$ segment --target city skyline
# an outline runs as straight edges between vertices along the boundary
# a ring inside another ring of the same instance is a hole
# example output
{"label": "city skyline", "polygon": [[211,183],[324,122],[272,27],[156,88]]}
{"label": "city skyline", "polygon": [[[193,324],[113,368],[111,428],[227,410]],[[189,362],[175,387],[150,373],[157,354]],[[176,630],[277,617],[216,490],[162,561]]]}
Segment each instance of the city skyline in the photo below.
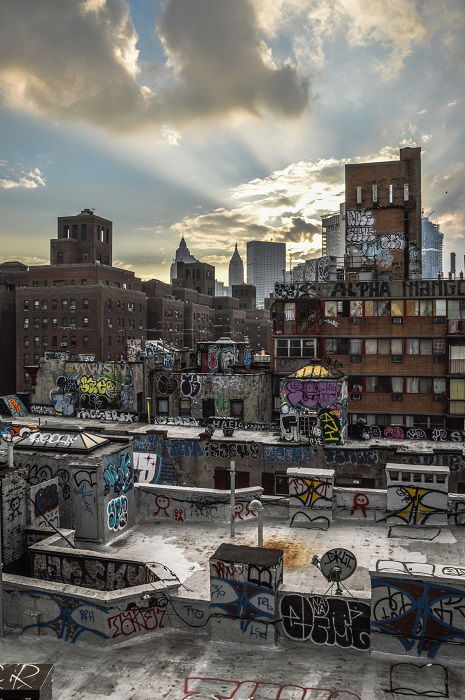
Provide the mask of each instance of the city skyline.
{"label": "city skyline", "polygon": [[[195,257],[216,266],[218,279],[227,282],[228,264],[237,239],[240,254],[244,257],[246,240],[286,241],[295,261],[319,255],[321,215],[337,210],[343,198],[344,164],[396,158],[400,145],[422,146],[424,212],[432,211],[444,234],[445,263],[453,249],[463,257],[465,151],[461,113],[463,109],[463,48],[460,42],[465,10],[459,1],[446,3],[395,1],[394,6],[368,5],[365,0],[317,1],[310,10],[301,0],[217,2],[116,2],[90,1],[65,5],[46,0],[36,6],[22,1],[2,5],[2,138],[0,193],[2,201],[2,260],[16,258],[28,264],[48,262],[48,242],[57,218],[92,206],[98,214],[114,222],[116,264],[130,269],[143,278],[169,279],[169,264],[183,232]],[[49,34],[68,36],[62,44]]]}

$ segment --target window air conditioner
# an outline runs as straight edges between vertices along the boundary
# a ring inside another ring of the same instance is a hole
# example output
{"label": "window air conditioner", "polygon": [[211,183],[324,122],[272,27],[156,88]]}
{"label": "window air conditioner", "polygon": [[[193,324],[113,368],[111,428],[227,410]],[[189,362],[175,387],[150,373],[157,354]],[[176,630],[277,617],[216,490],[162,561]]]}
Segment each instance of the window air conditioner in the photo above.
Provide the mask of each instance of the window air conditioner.
{"label": "window air conditioner", "polygon": [[393,324],[397,324],[401,325],[403,322],[403,318],[401,317],[392,317],[392,322]]}
{"label": "window air conditioner", "polygon": [[394,363],[402,363],[403,361],[403,356],[401,355],[392,355],[391,357],[391,361]]}
{"label": "window air conditioner", "polygon": [[392,396],[392,400],[395,401],[402,401],[403,399],[403,394],[401,393],[393,393]]}
{"label": "window air conditioner", "polygon": [[434,317],[433,320],[434,323],[437,324],[444,324],[445,322],[445,317]]}
{"label": "window air conditioner", "polygon": [[351,400],[355,401],[356,400],[361,400],[362,397],[361,394],[351,394]]}

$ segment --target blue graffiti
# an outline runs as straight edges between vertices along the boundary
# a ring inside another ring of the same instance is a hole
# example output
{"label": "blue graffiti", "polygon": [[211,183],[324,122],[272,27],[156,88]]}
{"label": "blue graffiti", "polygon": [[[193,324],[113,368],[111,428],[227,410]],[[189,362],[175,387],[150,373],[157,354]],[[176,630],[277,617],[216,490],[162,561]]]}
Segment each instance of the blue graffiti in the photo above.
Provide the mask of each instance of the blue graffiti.
{"label": "blue graffiti", "polygon": [[115,495],[125,493],[134,487],[134,476],[131,453],[127,453],[119,456],[119,464],[116,463],[116,458],[111,458],[103,473],[105,483],[104,490],[106,496],[113,488]]}
{"label": "blue graffiti", "polygon": [[288,447],[268,446],[264,446],[264,460],[270,463],[309,463],[312,456],[311,448],[307,447]]}
{"label": "blue graffiti", "polygon": [[110,530],[117,531],[124,528],[126,526],[128,519],[128,500],[126,496],[120,496],[109,501],[107,505],[108,523],[108,527]]}
{"label": "blue graffiti", "polygon": [[246,632],[252,620],[264,622],[270,622],[276,620],[274,601],[274,595],[270,590],[257,585],[246,582],[217,578],[211,578],[211,606],[218,612],[235,619],[240,619],[240,628],[242,632]]}
{"label": "blue graffiti", "polygon": [[380,578],[372,580],[372,628],[376,631],[396,637],[407,651],[415,647],[418,655],[426,654],[430,658],[434,658],[443,643],[465,645],[465,591],[452,588],[439,582],[433,584],[416,580],[399,580],[388,578]]}
{"label": "blue graffiti", "polygon": [[[35,590],[21,593],[26,596],[40,598],[50,601],[58,607],[58,614],[53,618],[47,621],[25,626],[22,630],[24,632],[30,629],[39,629],[47,628],[53,631],[58,639],[63,639],[74,644],[82,634],[87,633],[106,639],[109,637],[101,631],[82,625],[81,621],[93,621],[93,616],[88,609],[99,610],[107,613],[107,608],[90,602],[64,595],[56,595]],[[80,622],[73,617],[75,613],[80,615]]]}
{"label": "blue graffiti", "polygon": [[91,515],[93,512],[91,503],[87,499],[93,497],[93,493],[92,488],[86,489],[86,484],[82,483],[80,487],[73,489],[75,495],[76,495],[81,499],[82,505],[84,512],[89,512]]}

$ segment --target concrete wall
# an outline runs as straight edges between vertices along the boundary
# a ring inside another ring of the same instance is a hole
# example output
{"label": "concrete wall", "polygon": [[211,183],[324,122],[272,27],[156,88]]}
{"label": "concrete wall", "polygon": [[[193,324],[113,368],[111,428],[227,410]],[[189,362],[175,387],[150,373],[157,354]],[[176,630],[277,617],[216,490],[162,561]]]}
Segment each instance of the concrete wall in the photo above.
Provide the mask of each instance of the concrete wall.
{"label": "concrete wall", "polygon": [[366,651],[370,648],[370,600],[369,596],[353,598],[349,597],[338,597],[280,590],[279,595],[279,618],[278,631],[280,643],[305,642],[312,644]]}
{"label": "concrete wall", "polygon": [[1,547],[4,565],[7,565],[21,558],[25,552],[24,530],[27,526],[28,512],[28,500],[27,496],[29,491],[27,484],[19,475],[12,471],[8,471],[0,476],[0,492],[2,521],[0,525],[1,533]]}
{"label": "concrete wall", "polygon": [[463,612],[465,604],[465,567],[459,566],[424,564],[416,562],[382,561],[377,564],[376,570],[370,570],[372,589],[371,612],[372,648],[377,651],[395,654],[403,654],[430,659],[455,659],[463,661],[465,642],[465,622]]}
{"label": "concrete wall", "polygon": [[41,406],[52,406],[54,415],[73,416],[80,418],[93,417],[102,420],[120,420],[131,423],[137,410],[137,393],[144,395],[144,363],[110,362],[79,362],[60,360],[41,360],[37,378],[37,383],[31,395],[31,413],[43,414]]}
{"label": "concrete wall", "polygon": [[[230,491],[196,488],[150,485],[136,485],[137,507],[138,517],[140,521],[185,522],[195,521],[200,522],[230,522]],[[260,487],[236,489],[236,502],[235,517],[236,521],[242,521],[256,519],[256,513],[252,512],[249,507],[250,502],[260,496],[264,490]],[[273,517],[272,503],[276,499],[268,499],[268,514]]]}
{"label": "concrete wall", "polygon": [[210,400],[214,401],[214,416],[231,416],[230,400],[243,400],[243,421],[249,423],[270,423],[272,416],[272,409],[271,374],[262,372],[246,374],[214,374],[198,373],[172,374],[161,373],[153,377],[153,398],[169,398],[169,416],[180,416],[180,400],[190,401],[190,416],[196,419],[203,419],[203,401]]}
{"label": "concrete wall", "polygon": [[340,520],[362,520],[377,521],[385,518],[386,510],[387,495],[386,490],[364,489],[359,489],[339,487],[334,489],[333,512],[333,518]]}

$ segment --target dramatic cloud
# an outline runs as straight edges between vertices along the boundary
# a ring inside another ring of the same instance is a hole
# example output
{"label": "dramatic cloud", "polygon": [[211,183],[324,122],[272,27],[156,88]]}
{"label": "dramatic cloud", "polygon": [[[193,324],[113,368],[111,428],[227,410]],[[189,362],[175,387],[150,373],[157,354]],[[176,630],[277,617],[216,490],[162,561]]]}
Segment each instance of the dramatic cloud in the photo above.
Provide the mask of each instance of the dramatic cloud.
{"label": "dramatic cloud", "polygon": [[21,188],[26,189],[35,189],[46,184],[45,180],[39,168],[29,169],[20,167],[8,166],[8,161],[0,161],[0,188],[5,189]]}
{"label": "dramatic cloud", "polygon": [[268,113],[279,117],[299,115],[306,106],[308,89],[307,82],[287,60],[280,67],[276,64],[260,30],[250,0],[167,0],[158,26],[158,35],[166,54],[166,64],[153,71],[154,83],[151,87],[138,83],[139,65],[138,38],[126,3],[121,0],[16,0],[0,3],[0,83],[6,103],[10,106],[70,120],[81,120],[116,131],[128,131],[157,123],[175,144],[175,132],[168,125],[183,125],[189,120],[211,116],[225,116],[242,111],[257,116]]}

